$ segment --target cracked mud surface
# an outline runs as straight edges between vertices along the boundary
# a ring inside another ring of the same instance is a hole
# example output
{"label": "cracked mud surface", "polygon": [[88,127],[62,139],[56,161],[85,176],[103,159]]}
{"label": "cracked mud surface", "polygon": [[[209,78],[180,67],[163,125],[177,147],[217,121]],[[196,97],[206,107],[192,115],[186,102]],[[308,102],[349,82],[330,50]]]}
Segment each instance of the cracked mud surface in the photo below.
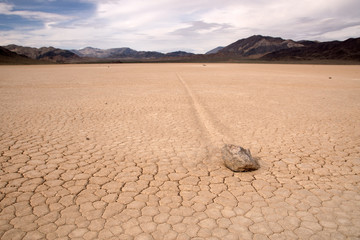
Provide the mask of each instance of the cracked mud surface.
{"label": "cracked mud surface", "polygon": [[[213,64],[120,64],[108,65],[0,66],[0,239],[327,239],[360,239],[360,66]],[[224,143],[232,143],[251,149],[252,155],[260,159],[261,169],[246,173],[233,173],[222,164],[220,150]]]}

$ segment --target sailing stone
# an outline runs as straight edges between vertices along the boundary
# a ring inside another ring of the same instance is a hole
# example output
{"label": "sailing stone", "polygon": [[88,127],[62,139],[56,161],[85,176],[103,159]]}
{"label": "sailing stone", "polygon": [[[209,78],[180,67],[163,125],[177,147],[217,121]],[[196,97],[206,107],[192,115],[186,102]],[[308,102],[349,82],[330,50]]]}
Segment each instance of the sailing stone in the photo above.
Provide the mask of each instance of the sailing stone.
{"label": "sailing stone", "polygon": [[260,168],[260,166],[257,160],[252,157],[249,149],[245,149],[240,146],[229,144],[225,144],[221,151],[222,153],[222,158],[224,162],[226,167],[233,171],[238,172],[252,171]]}

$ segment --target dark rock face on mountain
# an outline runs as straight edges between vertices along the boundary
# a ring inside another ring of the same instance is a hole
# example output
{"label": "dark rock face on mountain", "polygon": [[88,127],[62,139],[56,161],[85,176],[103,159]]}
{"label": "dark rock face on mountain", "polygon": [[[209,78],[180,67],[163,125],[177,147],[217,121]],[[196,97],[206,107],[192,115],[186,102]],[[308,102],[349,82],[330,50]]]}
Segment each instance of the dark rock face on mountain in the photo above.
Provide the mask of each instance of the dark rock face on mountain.
{"label": "dark rock face on mountain", "polygon": [[220,50],[216,55],[220,56],[224,56],[240,58],[258,58],[263,56],[269,53],[277,51],[283,49],[287,49],[297,47],[303,47],[304,45],[296,42],[292,40],[285,40],[281,38],[276,38],[265,36],[256,35],[248,38],[239,40],[235,42]]}
{"label": "dark rock face on mountain", "polygon": [[50,61],[59,62],[59,63],[64,62],[70,62],[74,60],[78,60],[80,58],[77,55],[67,50],[56,49],[52,49],[49,51],[47,51],[39,55],[38,59],[46,60]]}
{"label": "dark rock face on mountain", "polygon": [[0,47],[0,56],[13,58],[17,57],[21,57],[26,58],[28,57],[22,56],[21,56],[3,47]]}
{"label": "dark rock face on mountain", "polygon": [[218,47],[217,47],[205,53],[206,54],[216,54],[217,53],[225,47],[220,46]]}
{"label": "dark rock face on mountain", "polygon": [[294,60],[345,60],[360,61],[360,38],[352,38],[345,41],[319,42],[307,42],[306,46],[301,48],[297,48],[285,49],[273,52],[266,55],[261,58],[263,60],[275,61]]}
{"label": "dark rock face on mountain", "polygon": [[26,56],[32,59],[40,60],[44,60],[59,63],[77,61],[81,58],[73,52],[52,47],[46,47],[38,48],[26,47],[15,45],[9,45],[4,47],[9,50],[18,54]]}
{"label": "dark rock face on mountain", "polygon": [[35,60],[34,60],[27,57],[23,55],[20,55],[7,49],[3,47],[0,47],[0,64],[35,64],[40,62]]}

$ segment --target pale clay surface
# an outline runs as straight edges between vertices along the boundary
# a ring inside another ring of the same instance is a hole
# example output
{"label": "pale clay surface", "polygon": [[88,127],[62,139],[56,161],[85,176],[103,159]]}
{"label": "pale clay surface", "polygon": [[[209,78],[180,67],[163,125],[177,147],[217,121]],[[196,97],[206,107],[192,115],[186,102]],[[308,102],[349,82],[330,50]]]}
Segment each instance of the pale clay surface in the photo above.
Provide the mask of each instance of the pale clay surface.
{"label": "pale clay surface", "polygon": [[[213,64],[120,64],[108,65],[0,66],[0,239],[304,239],[360,239],[360,66]],[[220,149],[224,143],[238,144],[251,150],[252,155],[260,159],[261,168],[255,172],[235,173],[226,168],[221,160]]]}

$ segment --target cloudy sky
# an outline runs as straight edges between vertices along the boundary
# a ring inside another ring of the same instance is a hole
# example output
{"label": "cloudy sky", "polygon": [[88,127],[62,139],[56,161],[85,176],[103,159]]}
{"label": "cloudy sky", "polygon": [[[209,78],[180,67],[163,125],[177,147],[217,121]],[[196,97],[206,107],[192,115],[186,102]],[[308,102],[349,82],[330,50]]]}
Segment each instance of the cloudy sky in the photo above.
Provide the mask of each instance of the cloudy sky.
{"label": "cloudy sky", "polygon": [[344,40],[351,37],[360,37],[360,0],[0,0],[0,45],[15,44],[34,47],[51,46],[67,49],[78,49],[88,46],[100,48],[130,47],[136,50],[152,50],[164,52],[179,50],[191,51],[197,53],[203,53],[218,46],[225,46],[239,39],[258,34],[297,40],[307,39],[324,41],[335,40]]}

